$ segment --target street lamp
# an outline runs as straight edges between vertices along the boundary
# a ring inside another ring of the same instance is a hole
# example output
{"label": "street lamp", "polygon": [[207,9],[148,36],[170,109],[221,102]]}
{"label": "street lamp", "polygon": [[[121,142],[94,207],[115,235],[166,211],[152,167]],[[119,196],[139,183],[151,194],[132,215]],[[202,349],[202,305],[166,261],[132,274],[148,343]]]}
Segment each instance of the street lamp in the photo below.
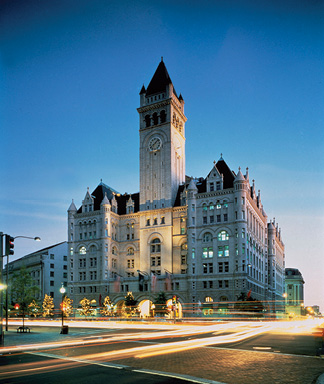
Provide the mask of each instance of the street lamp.
{"label": "street lamp", "polygon": [[68,333],[68,329],[66,325],[66,327],[64,327],[64,295],[66,291],[66,290],[62,282],[62,285],[60,289],[60,291],[62,295],[62,301],[61,305],[62,315],[62,319],[61,332],[59,333],[63,334],[67,334]]}

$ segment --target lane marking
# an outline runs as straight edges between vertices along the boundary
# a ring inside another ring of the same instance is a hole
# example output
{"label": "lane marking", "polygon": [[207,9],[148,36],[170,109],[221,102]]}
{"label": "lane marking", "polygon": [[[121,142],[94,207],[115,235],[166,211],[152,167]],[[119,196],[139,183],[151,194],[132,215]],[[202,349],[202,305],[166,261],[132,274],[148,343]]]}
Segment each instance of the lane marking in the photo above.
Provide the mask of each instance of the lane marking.
{"label": "lane marking", "polygon": [[26,353],[34,355],[56,359],[62,360],[66,360],[81,363],[85,363],[90,365],[94,365],[101,366],[106,368],[125,369],[134,372],[160,376],[173,378],[193,382],[191,383],[208,384],[227,384],[227,383],[206,379],[196,377],[188,375],[179,374],[160,371],[144,369],[135,369],[129,366],[118,364],[99,362],[86,359],[82,359],[56,355],[47,353],[39,352],[26,352]]}

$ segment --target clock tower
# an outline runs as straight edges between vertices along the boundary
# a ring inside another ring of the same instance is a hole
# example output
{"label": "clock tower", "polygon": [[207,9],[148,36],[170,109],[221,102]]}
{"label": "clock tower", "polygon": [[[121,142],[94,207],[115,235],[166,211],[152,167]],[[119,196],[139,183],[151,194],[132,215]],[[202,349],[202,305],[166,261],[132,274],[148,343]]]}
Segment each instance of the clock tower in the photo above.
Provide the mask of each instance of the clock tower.
{"label": "clock tower", "polygon": [[184,101],[181,95],[177,95],[163,60],[161,60],[147,88],[143,86],[140,93],[140,108],[138,108],[140,119],[140,211],[172,207],[175,201],[179,185],[185,183],[185,123],[187,119],[184,114]]}

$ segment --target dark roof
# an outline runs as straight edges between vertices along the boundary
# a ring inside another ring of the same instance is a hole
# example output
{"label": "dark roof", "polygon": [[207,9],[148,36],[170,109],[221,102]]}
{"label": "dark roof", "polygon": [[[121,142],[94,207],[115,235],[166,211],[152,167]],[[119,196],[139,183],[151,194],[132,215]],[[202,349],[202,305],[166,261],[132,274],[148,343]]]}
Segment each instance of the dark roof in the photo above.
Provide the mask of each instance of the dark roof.
{"label": "dark roof", "polygon": [[[130,196],[134,202],[134,212],[139,211],[139,193],[131,194],[126,194],[122,195],[118,192],[112,188],[101,182],[91,194],[94,199],[94,211],[100,210],[102,200],[106,194],[111,204],[114,194],[117,201],[118,207],[118,214],[123,215],[121,214],[126,214],[126,204]],[[80,213],[82,212],[82,205],[77,212]]]}
{"label": "dark roof", "polygon": [[117,194],[116,198],[118,206],[118,214],[121,215],[126,214],[126,204],[130,197],[131,197],[134,202],[134,213],[139,211],[139,193],[128,195],[130,194],[118,195]]}
{"label": "dark roof", "polygon": [[286,268],[285,271],[285,275],[288,276],[302,276],[301,273],[298,269],[294,268]]}
{"label": "dark roof", "polygon": [[225,161],[221,158],[216,164],[216,167],[220,174],[223,174],[224,180],[223,187],[224,189],[233,188],[233,184],[235,177],[233,173],[228,166]]}
{"label": "dark roof", "polygon": [[166,88],[169,84],[172,84],[172,82],[165,65],[163,61],[161,61],[158,66],[147,88],[146,92],[146,96],[163,92],[165,92]]}
{"label": "dark roof", "polygon": [[[224,180],[223,189],[226,189],[233,188],[233,183],[235,179],[235,175],[234,174],[230,169],[224,160],[221,158],[215,165],[220,174],[223,174]],[[195,179],[195,183],[198,191],[198,193],[203,193],[207,191],[207,177],[210,175],[211,171],[207,176],[206,178],[201,177]],[[183,189],[183,186],[180,186],[178,192],[177,198],[176,201],[179,206],[180,200],[180,193]],[[187,188],[190,182],[191,178],[187,176],[186,177],[186,184],[185,182],[186,188]],[[182,189],[180,192],[180,188],[182,188]],[[177,205],[176,203],[175,206]]]}
{"label": "dark roof", "polygon": [[[100,205],[105,195],[107,193],[107,197],[110,201],[113,197],[113,194],[117,194],[118,192],[113,189],[105,184],[101,182],[97,187],[91,194],[91,195],[94,199],[94,210],[100,210]],[[82,212],[82,205],[78,210],[77,212],[80,213]]]}

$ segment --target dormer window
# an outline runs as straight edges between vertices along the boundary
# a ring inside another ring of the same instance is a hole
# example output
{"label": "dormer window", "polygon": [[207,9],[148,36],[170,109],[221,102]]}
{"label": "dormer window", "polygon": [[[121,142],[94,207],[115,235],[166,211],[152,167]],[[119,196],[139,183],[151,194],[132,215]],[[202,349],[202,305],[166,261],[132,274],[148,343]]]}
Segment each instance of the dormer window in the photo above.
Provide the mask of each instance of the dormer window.
{"label": "dormer window", "polygon": [[212,181],[210,184],[210,190],[211,192],[214,191],[214,184]]}
{"label": "dormer window", "polygon": [[218,180],[218,182],[216,182],[216,188],[217,192],[219,190],[221,190],[221,184]]}

